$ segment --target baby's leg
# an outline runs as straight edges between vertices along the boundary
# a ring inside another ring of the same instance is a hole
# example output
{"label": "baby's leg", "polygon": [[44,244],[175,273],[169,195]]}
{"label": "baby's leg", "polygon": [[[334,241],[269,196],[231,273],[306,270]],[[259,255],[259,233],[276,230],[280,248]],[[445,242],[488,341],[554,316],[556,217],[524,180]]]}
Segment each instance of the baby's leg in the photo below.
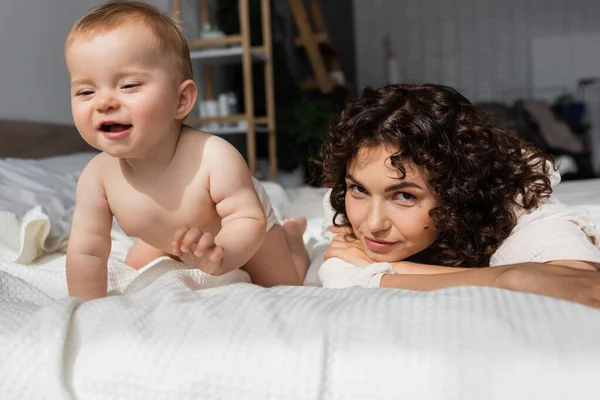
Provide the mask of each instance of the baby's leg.
{"label": "baby's leg", "polygon": [[249,273],[253,283],[267,287],[278,285],[302,285],[309,265],[309,259],[307,250],[302,240],[302,236],[306,227],[306,218],[297,218],[285,221],[283,226],[275,225],[269,230],[261,247],[242,269]]}
{"label": "baby's leg", "polygon": [[170,255],[152,246],[151,246],[139,239],[138,238],[129,251],[124,262],[135,269],[139,269],[143,267],[149,263],[157,258],[164,256],[170,256]]}
{"label": "baby's leg", "polygon": [[285,219],[282,226],[284,231],[289,250],[292,254],[292,259],[300,277],[304,281],[310,262],[308,252],[303,240],[303,235],[307,226],[307,221],[305,217],[295,217],[297,218]]}

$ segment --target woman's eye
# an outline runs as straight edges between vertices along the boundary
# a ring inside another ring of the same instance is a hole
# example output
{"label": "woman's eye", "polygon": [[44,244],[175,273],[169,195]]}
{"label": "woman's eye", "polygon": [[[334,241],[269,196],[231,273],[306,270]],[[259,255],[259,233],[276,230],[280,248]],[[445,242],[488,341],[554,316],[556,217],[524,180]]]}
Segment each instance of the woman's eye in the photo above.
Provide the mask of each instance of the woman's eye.
{"label": "woman's eye", "polygon": [[409,193],[404,192],[400,192],[395,195],[396,199],[400,200],[402,202],[413,202],[416,200],[416,196],[413,195]]}
{"label": "woman's eye", "polygon": [[352,184],[348,186],[348,190],[355,193],[366,194],[368,194],[367,193],[366,189],[365,189],[360,186],[353,184]]}

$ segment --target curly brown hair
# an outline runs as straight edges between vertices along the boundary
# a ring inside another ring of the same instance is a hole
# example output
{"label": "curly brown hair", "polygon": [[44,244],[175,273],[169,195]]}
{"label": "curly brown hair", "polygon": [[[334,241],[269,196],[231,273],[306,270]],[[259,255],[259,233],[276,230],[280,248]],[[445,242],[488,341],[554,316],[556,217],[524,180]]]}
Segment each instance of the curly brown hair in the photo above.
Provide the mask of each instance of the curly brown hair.
{"label": "curly brown hair", "polygon": [[533,147],[514,133],[498,128],[484,111],[473,105],[462,95],[450,87],[430,84],[413,85],[388,85],[378,89],[366,88],[359,99],[348,104],[337,120],[332,122],[329,132],[320,149],[321,185],[332,188],[331,204],[335,212],[334,220],[338,226],[349,226],[345,205],[346,185],[345,180],[347,169],[361,147],[385,145],[398,150],[389,160],[405,176],[404,162],[409,161],[426,168],[432,177],[428,183],[440,199],[440,206],[430,210],[430,217],[440,236],[432,246],[417,257],[420,261],[447,266],[480,267],[488,266],[491,256],[508,236],[516,224],[515,206],[528,210],[535,208],[552,192],[549,175],[554,166],[552,157]]}

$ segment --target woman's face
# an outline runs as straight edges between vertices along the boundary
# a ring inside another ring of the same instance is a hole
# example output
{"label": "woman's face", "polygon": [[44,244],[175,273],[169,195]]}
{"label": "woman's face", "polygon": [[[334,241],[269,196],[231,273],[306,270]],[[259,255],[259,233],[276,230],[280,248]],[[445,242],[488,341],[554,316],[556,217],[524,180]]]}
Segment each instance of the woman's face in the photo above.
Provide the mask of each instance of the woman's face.
{"label": "woman's face", "polygon": [[347,193],[345,198],[346,212],[350,223],[367,256],[375,262],[390,262],[401,261],[426,249],[436,240],[438,233],[432,226],[429,211],[438,206],[439,198],[430,188],[427,182],[430,178],[425,169],[410,162],[405,162],[406,175],[404,179],[400,179],[402,175],[391,163],[390,158],[395,152],[389,150],[384,146],[362,148],[347,169],[346,176]]}

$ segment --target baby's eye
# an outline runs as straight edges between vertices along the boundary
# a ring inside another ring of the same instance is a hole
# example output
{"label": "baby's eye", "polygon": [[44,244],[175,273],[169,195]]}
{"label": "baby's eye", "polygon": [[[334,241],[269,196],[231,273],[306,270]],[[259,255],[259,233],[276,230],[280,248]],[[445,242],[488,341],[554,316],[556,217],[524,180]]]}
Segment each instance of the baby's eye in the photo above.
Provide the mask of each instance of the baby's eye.
{"label": "baby's eye", "polygon": [[132,89],[140,86],[140,84],[138,83],[127,83],[122,86],[122,89]]}
{"label": "baby's eye", "polygon": [[92,90],[88,89],[84,89],[79,91],[76,93],[76,96],[86,96],[90,95],[94,93]]}

